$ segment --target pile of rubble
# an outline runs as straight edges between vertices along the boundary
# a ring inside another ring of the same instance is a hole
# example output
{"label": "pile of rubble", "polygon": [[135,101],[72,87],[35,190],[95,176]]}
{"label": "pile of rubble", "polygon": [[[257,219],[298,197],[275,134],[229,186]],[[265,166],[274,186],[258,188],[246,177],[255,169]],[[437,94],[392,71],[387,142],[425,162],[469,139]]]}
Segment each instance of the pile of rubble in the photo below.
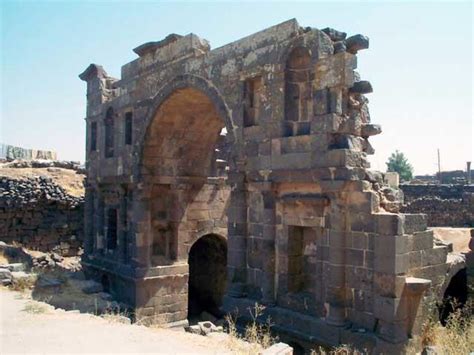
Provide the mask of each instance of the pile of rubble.
{"label": "pile of rubble", "polygon": [[34,282],[32,275],[25,272],[26,269],[24,263],[11,263],[7,264],[0,264],[0,285],[5,286],[9,286],[13,284],[25,281],[30,282],[28,283]]}
{"label": "pile of rubble", "polygon": [[60,186],[53,182],[51,178],[42,176],[30,178],[17,179],[3,176],[0,180],[0,233],[2,240],[8,243],[16,242],[30,249],[45,251],[54,251],[61,255],[76,255],[82,244],[83,226],[82,226],[84,198],[70,195]]}
{"label": "pile of rubble", "polygon": [[67,272],[76,272],[82,269],[79,256],[73,257],[64,257],[56,253],[44,253],[35,251],[31,251],[15,245],[9,245],[0,241],[0,252],[3,262],[0,261],[0,284],[4,286],[15,284],[15,282],[20,282],[25,281],[31,284],[36,282],[36,273],[41,272],[50,271],[55,269]]}
{"label": "pile of rubble", "polygon": [[425,185],[403,184],[399,186],[403,190],[405,197],[405,203],[400,212],[407,213],[422,213],[427,214],[429,226],[438,227],[450,226],[453,227],[474,227],[474,185]]}
{"label": "pile of rubble", "polygon": [[211,333],[219,332],[223,332],[224,331],[223,326],[217,326],[212,323],[213,322],[207,321],[201,321],[203,322],[199,322],[195,325],[192,325],[185,328],[186,331],[195,334],[199,334],[205,336]]}
{"label": "pile of rubble", "polygon": [[81,197],[70,196],[64,189],[53,182],[51,178],[41,176],[33,178],[28,178],[20,180],[4,177],[0,177],[0,208],[15,208],[32,207],[46,203],[50,205],[54,203],[61,205],[67,208],[74,208],[82,204],[85,198]]}

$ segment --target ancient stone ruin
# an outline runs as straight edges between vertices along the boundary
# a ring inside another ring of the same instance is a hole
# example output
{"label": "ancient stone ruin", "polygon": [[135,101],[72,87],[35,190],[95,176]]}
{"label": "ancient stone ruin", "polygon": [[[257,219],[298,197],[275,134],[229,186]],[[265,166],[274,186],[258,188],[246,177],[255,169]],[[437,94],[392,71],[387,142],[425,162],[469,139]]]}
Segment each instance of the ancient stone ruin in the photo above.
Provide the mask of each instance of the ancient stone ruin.
{"label": "ancient stone ruin", "polygon": [[463,260],[448,257],[448,246],[435,244],[423,214],[400,214],[401,195],[384,185],[384,175],[368,170],[367,155],[374,152],[367,139],[381,132],[380,126],[371,124],[365,95],[373,88],[356,73],[357,52],[369,47],[369,39],[361,35],[350,36],[330,28],[322,30],[300,27],[296,20],[290,20],[211,51],[209,43],[195,35],[170,35],[159,42],[148,42],[134,49],[139,58],[123,66],[120,79],[111,78],[100,65],[91,64],[79,77],[87,83],[87,178],[85,210],[85,254],[82,262],[91,276],[101,280],[105,288],[132,308],[138,321],[180,326],[204,310],[212,314],[237,310],[243,319],[249,315],[247,308],[256,302],[263,304],[281,338],[300,347],[349,343],[370,349],[400,349],[420,334],[430,300],[442,298],[452,276],[464,266]]}

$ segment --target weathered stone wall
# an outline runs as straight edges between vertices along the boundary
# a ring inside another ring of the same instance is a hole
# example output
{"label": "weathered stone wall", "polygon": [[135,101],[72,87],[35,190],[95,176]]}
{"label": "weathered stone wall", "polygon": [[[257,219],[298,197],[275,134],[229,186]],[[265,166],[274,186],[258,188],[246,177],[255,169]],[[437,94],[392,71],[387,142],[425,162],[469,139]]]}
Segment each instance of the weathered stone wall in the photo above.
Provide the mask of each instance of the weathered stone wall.
{"label": "weathered stone wall", "polygon": [[0,177],[0,240],[9,243],[18,243],[30,249],[44,251],[54,251],[64,256],[71,255],[76,255],[82,245],[83,235],[83,198],[74,197],[66,193],[63,188],[54,183],[48,178],[44,177],[21,179],[14,179],[6,177]]}
{"label": "weathered stone wall", "polygon": [[425,213],[428,217],[428,226],[474,227],[474,185],[416,185],[404,184],[400,186],[405,196],[405,204],[402,208],[402,212],[409,213]]}

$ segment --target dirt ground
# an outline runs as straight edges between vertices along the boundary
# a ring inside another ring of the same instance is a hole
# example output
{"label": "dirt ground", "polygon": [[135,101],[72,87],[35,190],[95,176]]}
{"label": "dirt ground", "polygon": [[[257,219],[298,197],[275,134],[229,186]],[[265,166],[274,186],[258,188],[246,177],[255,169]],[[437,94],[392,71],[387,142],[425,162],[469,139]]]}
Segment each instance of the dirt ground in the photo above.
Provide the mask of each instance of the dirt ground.
{"label": "dirt ground", "polygon": [[15,179],[31,177],[43,176],[51,178],[55,183],[62,187],[72,196],[79,197],[84,195],[84,189],[83,182],[86,175],[78,174],[73,170],[53,167],[51,168],[8,168],[0,166],[0,176],[4,176]]}
{"label": "dirt ground", "polygon": [[435,227],[431,228],[434,232],[434,236],[444,241],[448,242],[453,243],[453,251],[459,253],[466,252],[470,252],[469,246],[470,236],[470,232],[471,228],[462,228],[440,227]]}
{"label": "dirt ground", "polygon": [[232,354],[232,342],[226,334],[216,334],[206,337],[173,330],[123,324],[89,314],[81,314],[57,309],[45,303],[34,301],[24,294],[0,288],[0,354],[22,353],[61,354],[75,353],[88,354],[121,353],[140,354]]}

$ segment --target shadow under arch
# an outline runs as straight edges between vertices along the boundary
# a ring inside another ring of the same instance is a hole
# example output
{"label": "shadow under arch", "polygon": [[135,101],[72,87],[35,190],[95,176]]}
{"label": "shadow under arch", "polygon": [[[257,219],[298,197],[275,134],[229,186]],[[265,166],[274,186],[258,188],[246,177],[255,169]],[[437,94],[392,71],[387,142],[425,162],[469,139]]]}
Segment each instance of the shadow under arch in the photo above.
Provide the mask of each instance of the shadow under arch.
{"label": "shadow under arch", "polygon": [[439,320],[444,327],[446,325],[450,315],[451,314],[458,309],[462,308],[466,303],[468,299],[468,291],[467,268],[463,268],[456,273],[451,279],[447,287],[444,292],[442,301],[438,308],[439,312]]}
{"label": "shadow under arch", "polygon": [[189,266],[189,278],[188,285],[189,289],[188,298],[188,319],[192,322],[193,319],[197,319],[204,311],[219,319],[223,315],[220,309],[226,286],[227,272],[227,240],[222,236],[215,234],[206,234],[198,239],[192,246],[190,250],[188,262]]}
{"label": "shadow under arch", "polygon": [[177,76],[163,86],[154,97],[143,104],[148,105],[148,110],[144,124],[144,129],[139,132],[139,136],[137,140],[138,144],[135,145],[133,154],[138,158],[137,163],[134,167],[134,173],[138,181],[143,181],[142,170],[145,145],[150,135],[150,128],[158,113],[160,107],[167,102],[172,95],[179,91],[188,89],[200,92],[209,99],[227,131],[227,141],[233,145],[237,140],[235,126],[232,120],[232,114],[223,97],[216,86],[208,80],[200,76],[187,74]]}

